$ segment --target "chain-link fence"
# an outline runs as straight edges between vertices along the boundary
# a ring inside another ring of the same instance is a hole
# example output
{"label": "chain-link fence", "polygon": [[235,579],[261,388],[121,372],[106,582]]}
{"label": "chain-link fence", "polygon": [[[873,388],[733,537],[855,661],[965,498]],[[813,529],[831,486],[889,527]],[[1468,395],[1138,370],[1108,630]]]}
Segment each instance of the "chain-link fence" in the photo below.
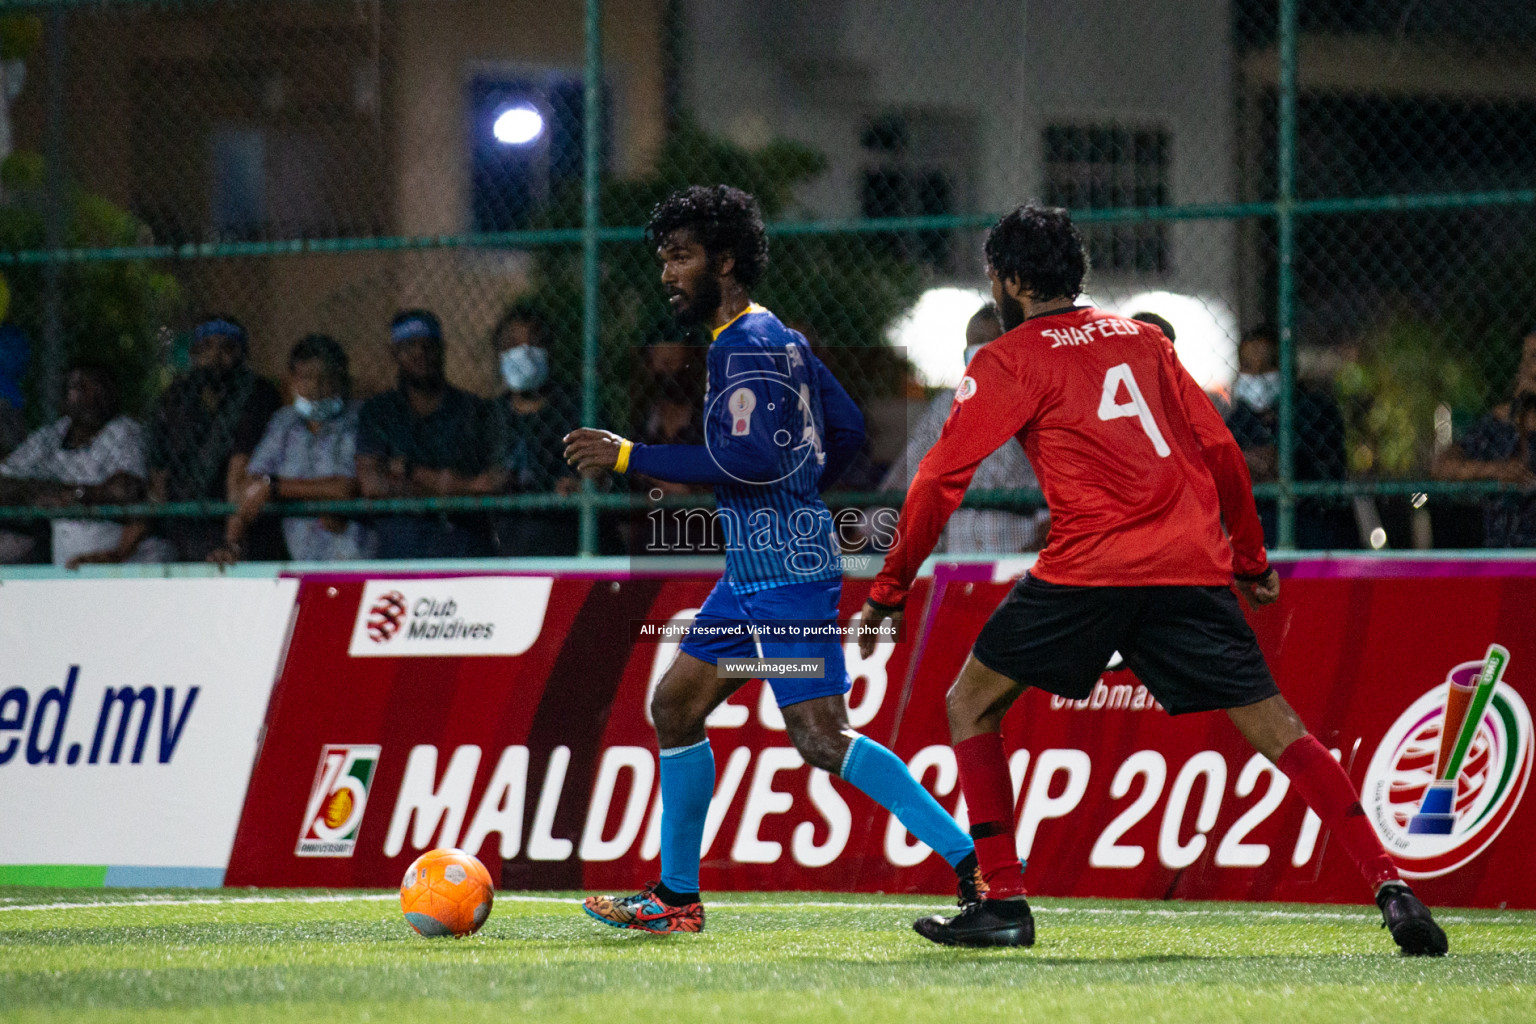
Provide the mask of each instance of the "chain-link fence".
{"label": "chain-link fence", "polygon": [[[0,0],[0,270],[6,283],[0,376],[0,558],[248,558],[472,555],[620,552],[637,544],[625,512],[654,498],[567,476],[557,438],[581,422],[660,442],[698,433],[703,341],[674,326],[641,230],[651,205],[678,185],[724,181],[754,192],[771,224],[772,265],[755,297],[806,334],[865,409],[871,437],[834,503],[899,502],[903,448],[963,369],[967,321],[987,296],[980,241],[996,215],[1033,196],[1072,209],[1091,251],[1090,301],[1125,314],[1156,313],[1246,449],[1273,543],[1308,548],[1512,545],[1536,543],[1531,434],[1536,431],[1536,339],[1522,345],[1536,314],[1536,14],[1520,0],[1210,0],[1122,5],[682,0],[540,4],[491,0]],[[968,502],[1030,518],[1041,498],[1028,478],[972,489]],[[305,420],[289,403],[341,391],[341,352],[353,406],[332,421]],[[433,374],[436,349],[454,399],[418,407],[400,381]],[[662,501],[698,504],[708,496],[676,487]],[[979,546],[1031,544],[1006,530]]]}

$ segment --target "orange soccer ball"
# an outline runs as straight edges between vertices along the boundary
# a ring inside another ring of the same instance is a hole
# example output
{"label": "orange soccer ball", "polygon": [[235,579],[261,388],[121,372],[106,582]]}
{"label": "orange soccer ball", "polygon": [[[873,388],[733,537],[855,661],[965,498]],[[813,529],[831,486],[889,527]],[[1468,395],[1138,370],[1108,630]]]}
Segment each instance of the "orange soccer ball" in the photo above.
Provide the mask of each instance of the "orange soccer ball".
{"label": "orange soccer ball", "polygon": [[430,937],[449,936],[460,937],[477,931],[489,916],[493,901],[493,887],[488,871],[476,857],[460,849],[434,849],[421,855],[408,868],[401,885],[401,906],[408,923],[420,934]]}

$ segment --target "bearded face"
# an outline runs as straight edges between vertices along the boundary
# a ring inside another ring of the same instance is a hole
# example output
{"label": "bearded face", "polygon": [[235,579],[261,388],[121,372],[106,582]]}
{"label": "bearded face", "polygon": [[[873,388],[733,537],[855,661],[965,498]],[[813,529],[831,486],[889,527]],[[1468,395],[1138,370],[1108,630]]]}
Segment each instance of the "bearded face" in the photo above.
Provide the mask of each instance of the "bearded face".
{"label": "bearded face", "polygon": [[999,316],[1004,331],[1010,331],[1021,325],[1025,319],[1024,311],[1021,303],[1000,287],[996,289],[996,299]]}
{"label": "bearded face", "polygon": [[714,258],[707,258],[697,272],[668,287],[668,297],[675,320],[680,327],[687,329],[706,325],[722,302],[722,289]]}
{"label": "bearded face", "polygon": [[719,256],[709,254],[690,228],[680,228],[667,235],[658,247],[658,256],[662,264],[661,282],[665,290],[671,310],[678,324],[685,329],[709,325],[722,300]]}

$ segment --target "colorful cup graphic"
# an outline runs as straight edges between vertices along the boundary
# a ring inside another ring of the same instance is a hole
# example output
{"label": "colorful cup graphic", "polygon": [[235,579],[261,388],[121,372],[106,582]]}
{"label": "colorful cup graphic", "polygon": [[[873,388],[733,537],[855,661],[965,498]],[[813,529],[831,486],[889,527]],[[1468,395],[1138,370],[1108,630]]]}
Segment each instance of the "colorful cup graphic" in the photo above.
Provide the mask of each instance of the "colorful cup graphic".
{"label": "colorful cup graphic", "polygon": [[1447,680],[1448,690],[1442,723],[1441,740],[1435,766],[1435,780],[1427,787],[1418,810],[1410,819],[1408,829],[1409,834],[1451,835],[1456,821],[1455,806],[1461,769],[1493,692],[1503,674],[1509,658],[1508,650],[1497,644],[1490,644],[1481,665],[1463,665],[1453,670]]}

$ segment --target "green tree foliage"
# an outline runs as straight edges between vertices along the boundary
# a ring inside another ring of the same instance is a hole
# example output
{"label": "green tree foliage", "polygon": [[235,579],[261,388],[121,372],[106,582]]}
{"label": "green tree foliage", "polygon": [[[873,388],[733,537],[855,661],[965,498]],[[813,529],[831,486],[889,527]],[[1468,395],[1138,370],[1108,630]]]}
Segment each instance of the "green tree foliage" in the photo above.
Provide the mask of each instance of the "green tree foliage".
{"label": "green tree foliage", "polygon": [[42,19],[35,15],[13,15],[0,18],[0,59],[24,58],[34,53],[41,41],[43,32]]}
{"label": "green tree foliage", "polygon": [[1436,410],[1443,405],[1453,410],[1481,409],[1487,393],[1486,378],[1476,358],[1453,341],[1449,332],[1420,319],[1398,316],[1362,338],[1358,359],[1344,367],[1337,383],[1346,415],[1349,466],[1353,473],[1381,477],[1427,476],[1434,448]]}
{"label": "green tree foliage", "polygon": [[[90,261],[64,264],[62,272],[63,318],[66,358],[86,358],[114,369],[127,411],[142,413],[164,385],[159,330],[180,299],[178,279],[144,261]],[[36,153],[16,152],[0,168],[4,199],[0,204],[0,249],[15,251],[46,248],[46,211],[43,161]],[[114,247],[144,243],[144,228],[132,215],[99,195],[72,189],[65,199],[65,247]],[[12,298],[7,320],[23,329],[32,340],[33,356],[27,384],[27,413],[34,422],[41,416],[41,347],[44,325],[44,267],[39,263],[5,268]]]}
{"label": "green tree foliage", "polygon": [[1435,417],[1441,405],[1449,409],[1458,427],[1468,423],[1508,398],[1524,335],[1536,324],[1536,238],[1520,244],[1482,254],[1471,260],[1450,289],[1459,298],[1442,316],[1431,319],[1406,313],[1391,318],[1361,339],[1358,360],[1345,368],[1338,381],[1347,418],[1350,469],[1356,473],[1382,477],[1427,475],[1435,443]]}
{"label": "green tree foliage", "polygon": [[1523,337],[1536,326],[1536,231],[1528,225],[1523,242],[1481,255],[1457,284],[1456,321],[1445,326],[1457,347],[1472,355],[1488,386],[1483,401],[1468,409],[1457,411],[1479,412],[1507,400],[1520,357]]}
{"label": "green tree foliage", "polygon": [[[816,336],[831,368],[860,402],[900,393],[906,369],[904,357],[885,342],[885,328],[914,302],[922,287],[920,270],[878,235],[776,235],[772,238],[770,269],[754,296],[790,324],[807,326]],[[797,187],[819,175],[827,165],[822,155],[797,143],[780,139],[754,151],[736,146],[685,121],[669,138],[648,175],[634,179],[605,179],[600,197],[603,225],[643,226],[653,206],[671,191],[692,184],[728,183],[756,195],[769,223],[785,215]],[[636,426],[633,382],[640,376],[636,351],[650,340],[675,334],[660,283],[655,255],[641,242],[618,242],[603,247],[600,318],[600,373],[603,414],[608,425]],[[553,328],[551,345],[558,385],[574,394],[579,392],[581,301],[581,253],[576,247],[549,247],[536,253],[531,293],[520,302],[537,309]],[[554,201],[538,226],[571,227],[581,224],[581,195],[578,187]]]}

